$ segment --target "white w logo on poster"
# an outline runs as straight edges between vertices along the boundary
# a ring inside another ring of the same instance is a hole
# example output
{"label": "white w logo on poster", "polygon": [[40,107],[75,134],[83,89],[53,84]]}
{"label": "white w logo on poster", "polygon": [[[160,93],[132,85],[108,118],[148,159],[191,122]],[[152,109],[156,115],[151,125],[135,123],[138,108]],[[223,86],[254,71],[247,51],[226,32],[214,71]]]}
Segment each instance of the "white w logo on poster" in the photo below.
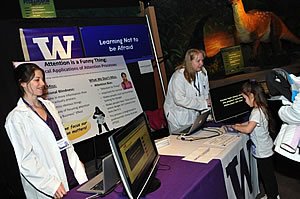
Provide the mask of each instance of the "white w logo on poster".
{"label": "white w logo on poster", "polygon": [[21,43],[25,61],[43,60],[66,59],[84,57],[84,54],[82,48],[80,36],[77,27],[56,27],[51,28],[25,28],[27,29],[20,28],[19,30]]}
{"label": "white w logo on poster", "polygon": [[50,51],[47,45],[48,42],[49,44],[49,38],[47,37],[33,38],[32,40],[34,44],[37,44],[44,57],[46,60],[51,59],[55,59],[59,58],[56,56],[59,55],[61,59],[66,59],[71,58],[72,53],[71,55],[72,49],[71,50],[72,42],[73,40],[74,42],[74,36],[63,36],[63,40],[67,43],[67,47],[66,52],[58,36],[54,36],[53,38],[52,45],[52,54]]}

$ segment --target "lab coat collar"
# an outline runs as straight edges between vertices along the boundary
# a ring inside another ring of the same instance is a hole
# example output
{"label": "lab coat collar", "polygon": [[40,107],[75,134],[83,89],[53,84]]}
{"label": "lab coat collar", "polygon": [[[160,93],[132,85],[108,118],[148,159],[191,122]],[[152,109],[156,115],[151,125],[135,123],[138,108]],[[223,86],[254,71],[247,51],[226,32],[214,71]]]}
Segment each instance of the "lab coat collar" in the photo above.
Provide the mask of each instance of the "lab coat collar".
{"label": "lab coat collar", "polygon": [[25,112],[24,117],[28,117],[28,119],[33,120],[35,121],[36,125],[41,125],[45,127],[49,127],[48,126],[45,121],[42,120],[28,105],[24,102],[22,98],[21,97],[18,101],[17,105],[17,109],[20,111],[21,111]]}

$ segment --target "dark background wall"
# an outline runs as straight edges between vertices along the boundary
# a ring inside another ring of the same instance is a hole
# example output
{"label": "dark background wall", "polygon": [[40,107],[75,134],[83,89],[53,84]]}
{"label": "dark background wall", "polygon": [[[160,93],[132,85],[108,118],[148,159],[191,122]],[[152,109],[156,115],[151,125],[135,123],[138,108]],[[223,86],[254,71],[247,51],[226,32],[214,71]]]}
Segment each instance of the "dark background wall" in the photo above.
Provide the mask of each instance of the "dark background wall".
{"label": "dark background wall", "polygon": [[[185,52],[191,45],[190,41],[195,43],[191,46],[204,49],[208,52],[210,46],[206,41],[211,35],[216,34],[223,33],[223,40],[225,35],[234,41],[230,45],[238,44],[234,37],[235,26],[233,18],[233,11],[229,0],[208,0],[204,1],[194,0],[188,0],[184,1],[176,0],[151,0],[149,3],[155,7],[157,21],[161,44],[165,58],[165,64],[168,78],[173,72],[176,65],[182,61]],[[300,5],[300,1],[296,0],[242,0],[246,12],[251,10],[270,11],[280,17],[287,26],[296,36],[300,36],[300,14],[299,9]],[[244,56],[245,66],[254,67],[259,67],[263,69],[283,66],[292,63],[299,58],[300,46],[286,41],[282,41],[284,54],[277,57],[270,55],[271,46],[268,44],[261,45],[259,53],[259,57],[255,60],[251,60],[250,56],[252,43],[242,45]],[[221,75],[217,74],[222,72],[222,61],[219,52],[206,59],[206,67],[209,73],[210,79],[225,78]],[[218,38],[214,37],[211,42],[213,44],[218,42]]]}
{"label": "dark background wall", "polygon": [[[13,29],[15,28],[8,23],[1,23],[1,27],[5,27],[1,32],[0,43],[5,45],[1,45],[0,52],[1,56],[0,63],[0,80],[1,88],[3,92],[0,98],[0,153],[1,162],[0,167],[0,172],[2,176],[0,179],[0,192],[4,194],[4,198],[25,198],[20,179],[20,173],[19,175],[16,159],[14,155],[14,151],[12,146],[7,135],[4,127],[5,119],[9,111],[16,105],[17,97],[17,93],[15,85],[14,86],[13,70],[11,66],[10,60],[12,60],[12,55],[17,55],[20,49],[9,48],[10,45],[14,46],[16,45],[15,40],[12,40],[13,37],[10,33],[9,35],[7,29]],[[7,45],[6,41],[10,40],[14,44]]]}

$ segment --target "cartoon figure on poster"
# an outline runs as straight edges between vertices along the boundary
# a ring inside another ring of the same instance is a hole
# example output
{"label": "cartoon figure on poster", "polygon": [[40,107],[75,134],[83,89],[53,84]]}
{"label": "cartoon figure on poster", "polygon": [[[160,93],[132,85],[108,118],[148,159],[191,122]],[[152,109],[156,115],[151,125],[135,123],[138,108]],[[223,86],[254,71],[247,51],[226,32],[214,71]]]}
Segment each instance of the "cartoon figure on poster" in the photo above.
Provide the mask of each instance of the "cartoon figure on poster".
{"label": "cartoon figure on poster", "polygon": [[93,119],[95,119],[97,123],[98,127],[99,134],[103,133],[102,132],[102,126],[104,126],[104,127],[107,132],[110,131],[107,124],[105,120],[105,114],[100,109],[97,105],[95,108],[95,111],[93,115]]}
{"label": "cartoon figure on poster", "polygon": [[131,81],[128,80],[127,77],[126,73],[122,72],[121,75],[123,82],[122,80],[121,85],[123,89],[123,90],[132,88],[133,87]]}

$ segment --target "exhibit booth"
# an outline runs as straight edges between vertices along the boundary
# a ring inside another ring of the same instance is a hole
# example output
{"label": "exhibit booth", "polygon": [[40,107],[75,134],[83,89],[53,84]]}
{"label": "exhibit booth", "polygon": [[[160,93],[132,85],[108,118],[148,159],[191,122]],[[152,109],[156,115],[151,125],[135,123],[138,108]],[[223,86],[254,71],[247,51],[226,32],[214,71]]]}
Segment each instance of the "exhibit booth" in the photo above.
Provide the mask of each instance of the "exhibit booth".
{"label": "exhibit booth", "polygon": [[[1,105],[0,113],[1,121],[1,152],[4,159],[1,170],[10,172],[4,172],[3,185],[3,192],[22,198],[24,196],[14,152],[6,133],[4,126],[6,116],[15,106],[18,99],[17,90],[14,80],[13,69],[22,63],[27,62],[35,63],[45,70],[48,85],[47,98],[55,104],[62,118],[68,136],[83,163],[92,163],[93,173],[99,169],[99,161],[112,152],[107,138],[143,112],[146,112],[151,125],[151,135],[154,140],[169,135],[162,109],[168,82],[164,63],[169,61],[167,55],[164,55],[160,42],[154,7],[147,4],[141,9],[138,1],[130,1],[130,4],[142,11],[140,16],[127,16],[111,17],[91,16],[67,17],[68,11],[63,11],[64,5],[57,3],[57,13],[64,17],[38,18],[22,18],[20,12],[16,13],[14,9],[20,5],[10,4],[13,11],[0,22],[2,28],[0,54],[0,71],[3,94],[0,99]],[[212,160],[206,163],[183,159],[193,152],[198,150],[201,145],[205,146],[204,141],[186,142],[179,140],[174,135],[169,137],[167,147],[157,149],[161,157],[159,163],[163,168],[156,173],[162,184],[160,189],[145,198],[172,197],[174,187],[179,198],[195,197],[201,195],[211,198],[254,198],[259,192],[257,181],[257,174],[248,150],[249,140],[247,136],[236,136],[228,147],[221,147],[222,151],[211,156]],[[265,86],[265,77],[272,69],[245,65],[244,45],[231,45],[219,50],[223,69],[221,76],[213,76],[219,78],[211,78],[210,88],[215,89],[247,79],[255,79]],[[107,198],[124,198],[123,184],[118,184],[115,191],[108,195]],[[293,74],[300,74],[299,64],[277,66]],[[100,109],[104,113],[107,126],[97,124],[96,114]],[[80,193],[73,189],[66,198],[85,198],[91,195]],[[124,74],[132,84],[127,90],[122,84]],[[81,6],[74,2],[70,2],[70,9],[80,10]],[[181,51],[173,50],[177,57],[186,50],[182,47]],[[87,1],[86,9],[95,5]],[[183,186],[177,180],[182,179]],[[95,9],[89,11],[95,14]],[[278,107],[278,103],[275,108],[275,114]],[[180,148],[185,150],[172,150]],[[159,121],[153,121],[159,117]],[[191,173],[186,172],[187,168]]]}

